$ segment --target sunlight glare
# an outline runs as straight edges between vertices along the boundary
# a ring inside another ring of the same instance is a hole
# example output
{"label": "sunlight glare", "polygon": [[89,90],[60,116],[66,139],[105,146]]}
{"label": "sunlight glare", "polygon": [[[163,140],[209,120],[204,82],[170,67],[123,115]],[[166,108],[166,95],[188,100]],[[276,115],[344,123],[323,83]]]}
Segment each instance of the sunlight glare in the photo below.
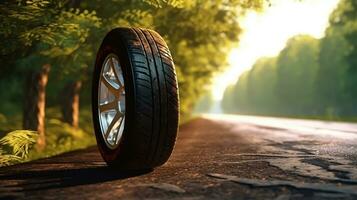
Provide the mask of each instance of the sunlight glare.
{"label": "sunlight glare", "polygon": [[288,39],[299,34],[308,34],[318,38],[324,37],[324,32],[328,24],[328,17],[337,5],[339,0],[305,0],[301,1],[293,0],[272,0],[271,6],[266,8],[263,12],[259,13],[255,12],[249,12],[240,22],[244,31],[241,36],[239,46],[231,51],[229,58],[229,66],[225,72],[215,77],[212,87],[212,93],[215,100],[221,100],[225,89],[229,85],[235,83],[240,75],[251,67],[258,58],[263,57],[276,56],[284,47]]}

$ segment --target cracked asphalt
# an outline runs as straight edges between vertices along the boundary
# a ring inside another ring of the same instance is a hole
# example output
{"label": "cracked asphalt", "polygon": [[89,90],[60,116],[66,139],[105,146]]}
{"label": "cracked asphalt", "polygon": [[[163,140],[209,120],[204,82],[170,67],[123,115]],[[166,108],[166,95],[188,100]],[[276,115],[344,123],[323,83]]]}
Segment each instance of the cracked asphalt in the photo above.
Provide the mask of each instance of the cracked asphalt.
{"label": "cracked asphalt", "polygon": [[126,172],[108,168],[102,160],[96,147],[68,153],[50,158],[8,167],[0,168],[0,199],[191,199],[345,199],[357,199],[357,125],[354,124],[308,120],[297,120],[277,118],[224,115],[205,115],[181,126],[174,152],[169,161],[164,165],[152,171]]}

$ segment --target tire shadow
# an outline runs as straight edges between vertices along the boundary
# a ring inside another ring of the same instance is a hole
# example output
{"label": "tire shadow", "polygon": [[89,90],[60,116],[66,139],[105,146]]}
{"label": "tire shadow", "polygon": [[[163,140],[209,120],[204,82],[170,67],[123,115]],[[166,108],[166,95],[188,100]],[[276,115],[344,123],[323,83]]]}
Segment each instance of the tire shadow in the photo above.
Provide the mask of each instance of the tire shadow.
{"label": "tire shadow", "polygon": [[117,180],[121,180],[142,175],[149,173],[153,171],[152,169],[132,171],[122,171],[105,166],[99,166],[99,167],[72,169],[55,170],[31,171],[19,172],[14,174],[4,175],[0,175],[0,180],[11,180],[12,184],[7,184],[1,185],[9,191],[16,192],[26,192],[44,190],[56,188],[62,188],[83,185],[95,184],[110,181]]}

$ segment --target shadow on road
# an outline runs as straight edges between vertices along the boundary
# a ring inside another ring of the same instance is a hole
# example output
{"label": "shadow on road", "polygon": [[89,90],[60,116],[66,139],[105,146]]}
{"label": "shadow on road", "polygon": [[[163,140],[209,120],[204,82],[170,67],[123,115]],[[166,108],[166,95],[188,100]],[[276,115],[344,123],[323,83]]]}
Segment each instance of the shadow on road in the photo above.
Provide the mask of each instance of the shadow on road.
{"label": "shadow on road", "polygon": [[101,183],[113,180],[124,179],[137,176],[143,175],[148,173],[153,170],[129,171],[120,171],[110,168],[106,166],[102,166],[98,167],[77,169],[49,170],[20,172],[15,174],[5,175],[0,175],[0,180],[13,180],[15,184],[8,184],[4,186],[10,190],[25,191],[32,191],[48,189],[57,188],[61,188],[82,185]]}

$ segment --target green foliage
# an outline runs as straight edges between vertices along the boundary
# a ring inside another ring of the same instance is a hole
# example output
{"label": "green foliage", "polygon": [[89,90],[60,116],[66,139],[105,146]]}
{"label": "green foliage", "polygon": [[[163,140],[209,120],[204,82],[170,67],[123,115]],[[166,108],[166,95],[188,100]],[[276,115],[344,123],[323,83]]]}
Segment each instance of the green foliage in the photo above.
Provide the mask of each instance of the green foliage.
{"label": "green foliage", "polygon": [[11,132],[2,136],[2,132],[9,130],[22,128],[20,123],[12,123],[8,120],[18,119],[18,116],[7,119],[4,115],[0,115],[0,128],[1,126],[0,135],[0,154],[0,166],[5,166],[37,159],[57,155],[62,153],[79,149],[83,149],[94,145],[95,143],[91,121],[91,113],[89,108],[84,108],[80,113],[80,117],[79,126],[82,128],[74,128],[67,124],[60,121],[60,114],[57,108],[51,108],[46,111],[47,120],[46,121],[46,144],[47,142],[46,148],[42,151],[37,151],[35,147],[37,133],[32,131],[20,130]]}
{"label": "green foliage", "polygon": [[270,113],[273,112],[272,108],[277,106],[276,105],[277,100],[276,95],[275,88],[277,80],[277,64],[276,66],[277,58],[263,58],[258,60],[252,71],[249,75],[249,78],[247,88],[248,95],[250,96],[249,103],[256,105],[251,108],[257,111],[260,110]]}
{"label": "green foliage", "polygon": [[317,95],[318,100],[320,103],[319,107],[319,112],[323,114],[324,113],[331,116],[338,116],[345,112],[344,110],[348,110],[347,106],[349,101],[349,93],[346,89],[345,84],[348,73],[348,62],[346,58],[350,51],[351,46],[348,42],[343,35],[343,28],[334,28],[331,25],[326,31],[326,36],[321,40],[320,44],[319,63],[320,67],[319,67],[316,79]]}
{"label": "green foliage", "polygon": [[6,166],[18,163],[22,161],[22,158],[18,156],[10,154],[5,154],[1,149],[0,152],[0,167],[5,166]]}
{"label": "green foliage", "polygon": [[54,1],[47,1],[31,0],[18,3],[11,2],[9,3],[0,4],[1,15],[4,20],[0,27],[1,46],[6,47],[1,49],[1,55],[4,56],[15,52],[22,51],[24,47],[30,48],[34,45],[42,44],[39,48],[42,54],[54,57],[71,54],[74,50],[78,48],[81,43],[84,43],[89,34],[89,28],[94,27],[99,27],[101,23],[95,12],[81,11],[78,9],[74,9],[64,10],[64,4]]}
{"label": "green foliage", "polygon": [[0,140],[0,144],[10,146],[14,155],[20,155],[20,157],[24,157],[28,154],[29,146],[35,143],[36,141],[37,136],[38,136],[36,132],[32,131],[24,130],[17,130],[7,134],[7,135]]}
{"label": "green foliage", "polygon": [[[239,112],[253,114],[288,115],[288,116],[305,115],[313,115],[317,113],[316,106],[317,108],[316,96],[315,79],[319,67],[318,63],[319,41],[309,36],[295,36],[288,41],[286,46],[276,58],[263,58],[257,61],[250,70],[241,76],[237,84],[231,89],[224,94],[224,103],[228,101],[234,102],[227,105],[223,104],[224,111]],[[231,100],[225,100],[226,98]]]}
{"label": "green foliage", "polygon": [[166,5],[175,7],[182,7],[184,5],[184,1],[182,0],[142,0],[147,3],[148,3],[148,4],[156,7],[161,8]]}
{"label": "green foliage", "polygon": [[236,112],[252,114],[294,116],[313,117],[317,116],[326,119],[353,119],[357,114],[357,107],[355,101],[357,97],[357,7],[356,1],[350,0],[342,0],[337,9],[330,15],[330,24],[325,33],[325,37],[320,40],[317,40],[308,36],[297,36],[290,39],[286,46],[276,58],[259,60],[247,74],[242,75],[236,85],[230,87],[226,90],[223,101],[223,107],[226,112]]}
{"label": "green foliage", "polygon": [[[91,128],[91,122],[86,122],[85,124],[81,123],[80,126],[84,128],[72,128],[69,124],[62,122],[57,118],[52,118],[47,121],[46,125],[47,129],[46,130],[48,134],[46,138],[47,145],[44,151],[38,151],[34,150],[30,152],[28,160],[32,160],[40,158],[54,156],[62,153],[79,149],[83,149],[95,144],[95,139],[93,136],[93,131]],[[85,131],[87,128],[90,132]]]}
{"label": "green foliage", "polygon": [[343,0],[335,12],[335,20],[331,27],[333,29],[343,29],[343,36],[348,44],[346,53],[347,53],[346,57],[347,67],[345,73],[345,77],[342,89],[344,94],[349,94],[344,96],[348,100],[343,102],[345,104],[343,108],[343,112],[353,116],[357,113],[357,107],[354,101],[357,97],[357,88],[356,90],[357,82],[357,13],[357,2],[352,0]]}
{"label": "green foliage", "polygon": [[[119,26],[140,26],[154,29],[164,36],[170,48],[176,65],[180,89],[181,110],[183,115],[190,115],[197,99],[206,92],[214,74],[224,69],[227,64],[226,56],[230,50],[238,41],[241,30],[238,21],[239,16],[244,14],[247,9],[261,9],[265,0],[229,1],[205,1],[197,0],[193,1],[171,0],[127,0],[121,1],[109,0],[104,3],[97,0],[82,1],[74,8],[66,1],[57,0],[49,1],[29,0],[31,1],[6,1],[0,4],[0,17],[5,20],[0,26],[0,45],[2,46],[1,55],[2,68],[0,70],[0,77],[10,73],[0,82],[0,86],[7,87],[9,82],[17,82],[21,86],[23,79],[11,76],[41,67],[44,64],[48,63],[52,66],[49,84],[50,92],[60,87],[60,85],[69,80],[80,79],[90,84],[91,71],[97,49],[105,34],[110,30]],[[9,99],[16,95],[21,97],[21,89],[17,86],[9,91]],[[50,106],[57,95],[54,91],[54,95],[48,96]],[[0,112],[5,109],[0,106]],[[54,78],[57,83],[51,82]],[[83,101],[88,103],[90,99]],[[15,100],[17,104],[22,103]]]}
{"label": "green foliage", "polygon": [[240,30],[237,18],[237,13],[234,8],[238,9],[238,5],[233,3],[226,6],[230,8],[226,10],[224,1],[196,1],[190,7],[178,8],[170,8],[158,10],[154,18],[154,28],[166,38],[174,59],[177,71],[179,81],[181,105],[180,109],[182,114],[186,115],[192,112],[194,106],[198,98],[206,92],[211,79],[215,72],[220,71],[227,65],[226,56],[234,42],[238,41]]}
{"label": "green foliage", "polygon": [[3,166],[12,164],[17,163],[26,159],[29,153],[29,149],[36,143],[36,140],[38,135],[37,133],[33,131],[23,130],[16,130],[5,135],[0,141],[1,146],[0,147],[0,166]]}
{"label": "green foliage", "polygon": [[13,1],[7,0],[0,3],[0,17],[2,21],[0,25],[0,65],[0,88],[3,92],[0,101],[0,116],[5,116],[1,123],[6,124],[6,128],[2,127],[0,133],[21,129],[21,109],[23,101],[24,80],[27,72],[37,70],[46,63],[52,65],[46,92],[46,106],[51,108],[46,111],[51,113],[46,116],[46,134],[47,148],[42,152],[30,151],[28,159],[33,159],[53,155],[70,150],[87,147],[94,144],[94,138],[91,134],[91,119],[81,124],[79,129],[74,129],[61,122],[58,110],[51,114],[52,108],[58,106],[60,91],[67,81],[81,80],[83,86],[80,99],[82,108],[81,112],[91,113],[87,105],[91,103],[90,90],[92,71],[97,50],[107,32],[114,28],[122,26],[131,26],[149,28],[156,30],[164,37],[169,46],[176,65],[180,90],[181,112],[186,118],[193,110],[198,98],[207,92],[214,74],[224,69],[227,64],[226,58],[231,48],[238,42],[241,31],[237,18],[249,9],[261,10],[264,0],[203,1],[199,0],[188,1],[178,0],[109,0],[104,2],[99,0],[73,1],[54,0],[50,1],[32,0],[21,0]]}
{"label": "green foliage", "polygon": [[216,73],[224,69],[227,64],[226,57],[232,46],[239,41],[238,37],[241,31],[238,22],[238,16],[244,14],[245,9],[260,9],[263,4],[264,0],[234,1],[203,1],[199,0],[191,1],[171,1],[163,0],[158,1],[154,0],[134,1],[108,1],[108,4],[99,4],[97,0],[93,0],[80,5],[85,9],[92,10],[96,10],[98,16],[103,19],[103,25],[107,31],[115,27],[122,26],[138,26],[151,28],[159,32],[165,39],[169,46],[175,62],[179,82],[181,103],[180,108],[182,115],[189,115],[193,109],[197,99],[207,91],[211,81],[212,76]]}
{"label": "green foliage", "polygon": [[313,114],[315,111],[315,98],[314,100],[315,88],[314,81],[318,67],[318,62],[319,41],[309,36],[300,36],[290,39],[287,45],[278,56],[277,65],[277,80],[275,92],[279,101],[279,112],[288,115]]}
{"label": "green foliage", "polygon": [[357,15],[357,2],[352,0],[342,0],[337,8],[330,17],[330,26],[326,31],[326,36],[321,40],[319,62],[320,66],[317,81],[322,84],[317,84],[318,88],[319,100],[321,103],[320,111],[318,112],[325,114],[331,118],[349,117],[353,117],[357,115],[357,107],[355,101],[357,97]]}

